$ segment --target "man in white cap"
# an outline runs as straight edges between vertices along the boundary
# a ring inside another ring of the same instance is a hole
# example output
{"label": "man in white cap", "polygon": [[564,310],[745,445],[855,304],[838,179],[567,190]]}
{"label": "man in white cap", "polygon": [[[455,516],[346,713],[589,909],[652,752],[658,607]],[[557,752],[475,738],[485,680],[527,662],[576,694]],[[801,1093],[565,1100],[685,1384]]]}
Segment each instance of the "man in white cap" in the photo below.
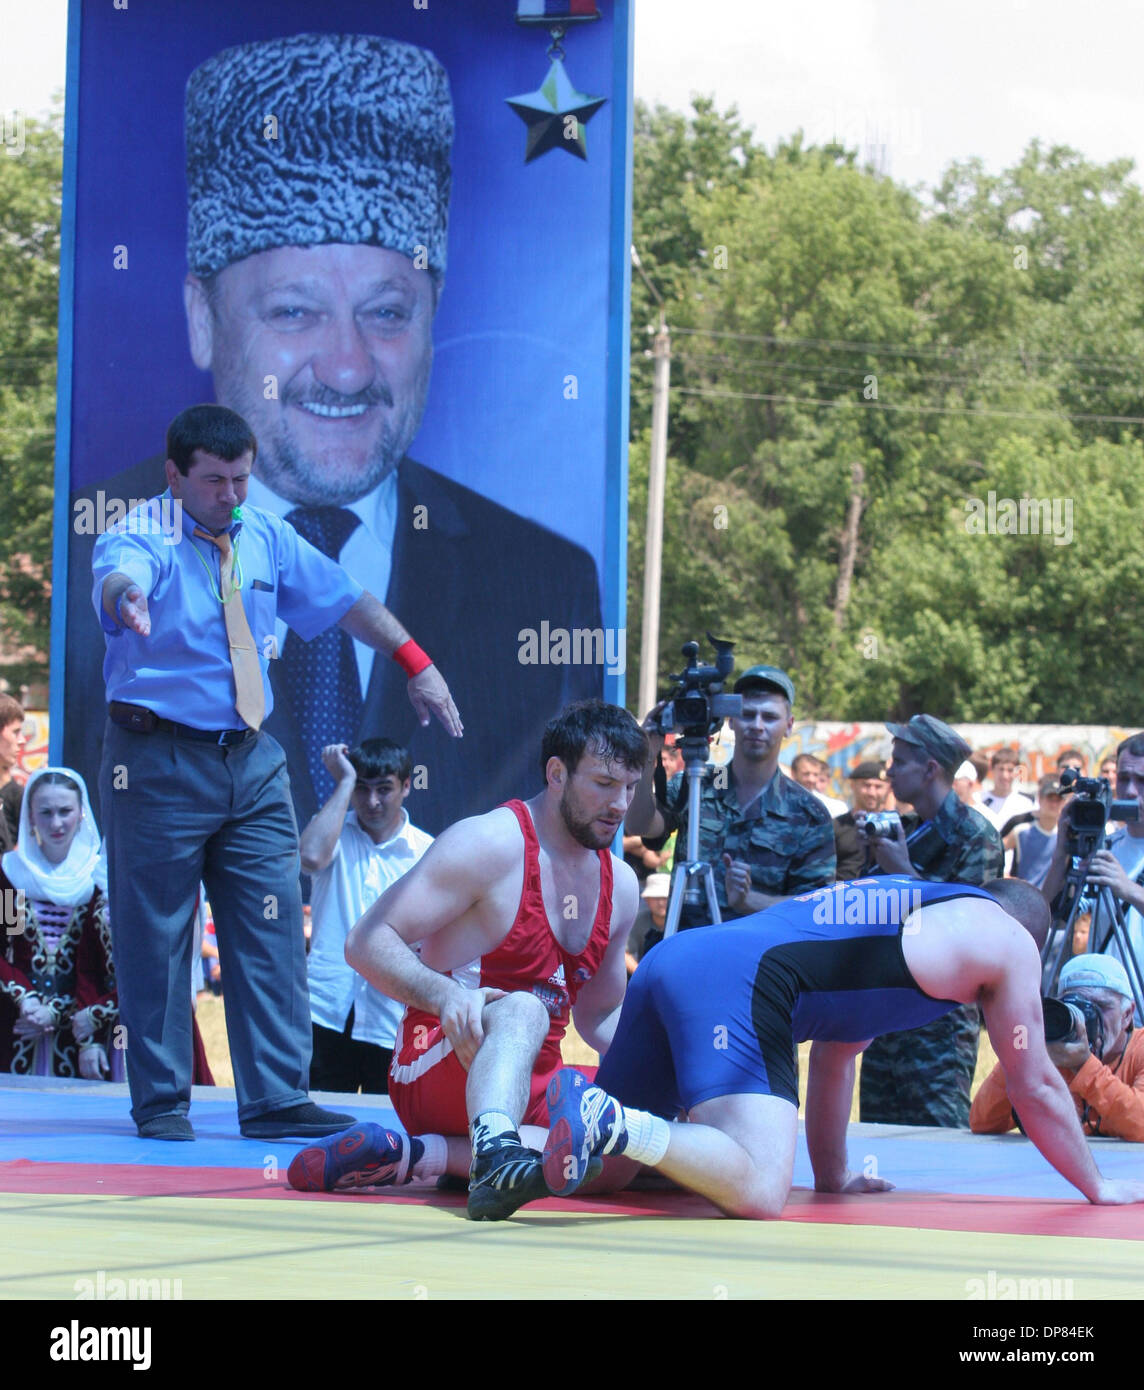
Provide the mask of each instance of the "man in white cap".
{"label": "man in white cap", "polygon": [[630,934],[626,959],[629,977],[645,952],[645,938],[649,932],[654,933],[651,942],[646,943],[648,947],[662,938],[670,895],[671,875],[667,872],[650,873],[645,881],[640,895],[644,908],[637,915]]}
{"label": "man in white cap", "polygon": [[[1135,1006],[1124,965],[1110,955],[1082,954],[1067,962],[1059,977],[1057,997],[1073,1006],[1076,1013],[1071,1037],[1047,1044],[1049,1059],[1058,1067],[1076,1102],[1079,1117],[1087,1133],[1144,1142],[1144,1031],[1135,1030]],[[1019,1123],[1008,1096],[1003,1069],[997,1065],[976,1094],[970,1114],[970,1128],[977,1133],[1004,1133]],[[1092,1020],[1092,1034],[1086,1026],[1085,1011]]]}

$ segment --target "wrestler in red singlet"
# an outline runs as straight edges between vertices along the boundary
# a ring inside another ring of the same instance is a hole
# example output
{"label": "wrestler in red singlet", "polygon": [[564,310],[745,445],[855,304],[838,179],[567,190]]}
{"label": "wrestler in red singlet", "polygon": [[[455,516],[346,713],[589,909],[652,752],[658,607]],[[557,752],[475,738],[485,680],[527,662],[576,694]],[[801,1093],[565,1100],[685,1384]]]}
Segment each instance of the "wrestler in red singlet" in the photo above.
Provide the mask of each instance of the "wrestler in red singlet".
{"label": "wrestler in red singlet", "polygon": [[[548,1010],[552,1024],[532,1071],[529,1103],[523,1123],[545,1124],[545,1091],[549,1077],[562,1066],[560,1047],[579,988],[596,973],[609,940],[612,907],[612,872],[610,852],[597,850],[600,866],[600,889],[595,917],[587,945],[579,955],[571,955],[554,936],[544,907],[539,862],[539,845],[530,814],[521,800],[504,803],[518,819],[525,841],[524,875],[519,907],[507,933],[497,948],[451,974],[464,987],[492,987],[510,991],[526,990],[536,995]],[[465,1101],[466,1076],[436,1016],[409,1006],[399,1027],[390,1074],[389,1094],[402,1124],[411,1135],[424,1133],[465,1134],[468,1123]]]}
{"label": "wrestler in red singlet", "polygon": [[372,986],[407,1005],[391,1068],[389,1092],[404,1131],[364,1120],[295,1154],[286,1178],[301,1191],[348,1190],[468,1176],[467,1214],[473,1220],[500,1220],[549,1192],[537,1139],[548,1080],[561,1072],[561,1041],[572,1015],[580,1039],[603,1055],[618,1023],[626,984],[625,947],[639,903],[636,874],[610,852],[647,768],[648,737],[628,712],[601,700],[574,701],[547,723],[539,748],[544,790],[446,828],[416,865],[390,885],[355,925],[346,941],[346,959]]}

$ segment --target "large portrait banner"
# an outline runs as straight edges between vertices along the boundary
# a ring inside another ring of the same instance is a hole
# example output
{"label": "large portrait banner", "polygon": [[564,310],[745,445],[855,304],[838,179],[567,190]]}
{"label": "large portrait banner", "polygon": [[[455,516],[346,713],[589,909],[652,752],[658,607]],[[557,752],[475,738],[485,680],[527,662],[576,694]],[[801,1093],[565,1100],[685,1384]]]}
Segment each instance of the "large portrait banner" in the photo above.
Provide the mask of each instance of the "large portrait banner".
{"label": "large portrait banner", "polygon": [[[629,0],[278,0],[206,0],[141,4],[72,0],[69,36],[52,669],[52,753],[96,786],[103,721],[105,638],[91,599],[95,539],[142,501],[164,494],[165,427],[187,405],[215,401],[241,413],[259,441],[246,505],[279,515],[386,604],[445,675],[466,726],[463,741],[417,722],[399,666],[337,628],[320,650],[279,624],[264,653],[275,705],[265,726],[284,746],[301,825],[331,793],[322,745],[384,735],[409,747],[414,767],[410,818],[429,831],[539,788],[542,727],[567,700],[595,695],[622,700],[631,98]],[[150,511],[170,546],[183,542],[179,508]],[[337,699],[316,672],[323,661],[337,674]]]}

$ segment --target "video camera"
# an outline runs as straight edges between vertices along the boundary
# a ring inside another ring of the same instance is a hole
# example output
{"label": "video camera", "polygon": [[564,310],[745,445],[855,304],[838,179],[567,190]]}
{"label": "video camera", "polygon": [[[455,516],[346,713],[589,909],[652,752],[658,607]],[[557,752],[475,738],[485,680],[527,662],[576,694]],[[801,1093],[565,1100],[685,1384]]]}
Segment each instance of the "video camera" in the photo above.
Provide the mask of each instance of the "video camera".
{"label": "video camera", "polygon": [[1125,822],[1140,820],[1140,807],[1135,799],[1115,800],[1108,778],[1082,778],[1075,768],[1066,767],[1060,772],[1059,782],[1061,791],[1074,797],[1068,811],[1069,853],[1085,859],[1094,852],[1104,836],[1106,824],[1110,820]]}
{"label": "video camera", "polygon": [[709,632],[706,637],[716,651],[715,666],[698,665],[699,643],[689,641],[681,649],[686,661],[685,670],[669,677],[673,684],[666,701],[649,727],[656,733],[675,733],[683,738],[705,740],[719,730],[725,717],[739,715],[742,711],[742,696],[723,692],[723,685],[734,667],[733,643],[714,638]]}

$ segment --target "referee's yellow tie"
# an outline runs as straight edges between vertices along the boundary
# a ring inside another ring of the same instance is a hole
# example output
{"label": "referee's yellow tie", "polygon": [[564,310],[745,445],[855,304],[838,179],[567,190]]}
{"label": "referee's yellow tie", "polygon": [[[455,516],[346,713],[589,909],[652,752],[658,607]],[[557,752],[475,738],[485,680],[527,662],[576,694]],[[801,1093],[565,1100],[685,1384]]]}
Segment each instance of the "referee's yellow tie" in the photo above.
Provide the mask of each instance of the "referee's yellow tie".
{"label": "referee's yellow tie", "polygon": [[197,526],[192,534],[217,546],[220,552],[220,573],[219,592],[221,596],[236,693],[235,706],[240,717],[251,729],[259,729],[265,715],[265,697],[261,664],[242,601],[240,590],[233,585],[233,551],[229,534],[224,532],[216,536]]}

